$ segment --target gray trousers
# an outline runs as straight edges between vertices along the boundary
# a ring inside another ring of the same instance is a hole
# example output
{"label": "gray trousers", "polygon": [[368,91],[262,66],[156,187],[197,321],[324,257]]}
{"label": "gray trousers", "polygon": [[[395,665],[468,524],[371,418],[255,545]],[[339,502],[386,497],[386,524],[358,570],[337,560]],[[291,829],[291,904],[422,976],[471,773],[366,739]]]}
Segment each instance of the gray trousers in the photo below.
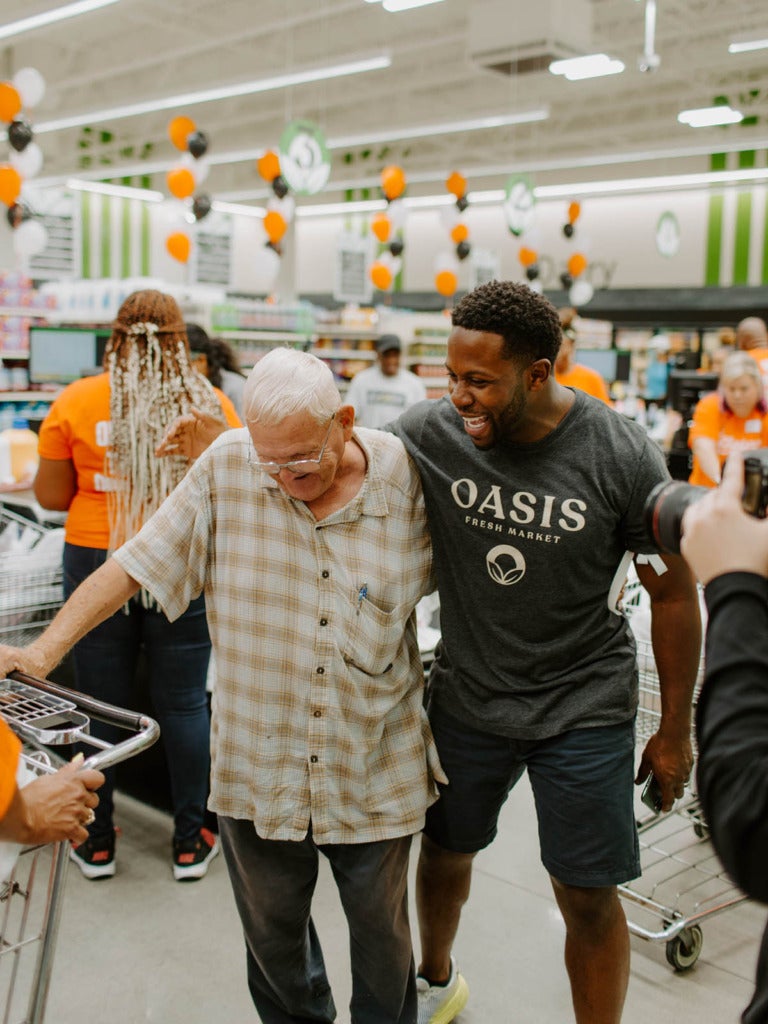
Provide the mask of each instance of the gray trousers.
{"label": "gray trousers", "polygon": [[262,840],[251,821],[219,817],[220,837],[246,942],[248,985],[263,1024],[332,1024],[337,1015],[316,930],[311,917],[311,902],[317,879],[320,851],[329,859],[349,928],[352,975],[351,1024],[416,1024],[416,986],[407,901],[407,876],[411,836],[373,843],[316,845],[310,834],[299,842]]}

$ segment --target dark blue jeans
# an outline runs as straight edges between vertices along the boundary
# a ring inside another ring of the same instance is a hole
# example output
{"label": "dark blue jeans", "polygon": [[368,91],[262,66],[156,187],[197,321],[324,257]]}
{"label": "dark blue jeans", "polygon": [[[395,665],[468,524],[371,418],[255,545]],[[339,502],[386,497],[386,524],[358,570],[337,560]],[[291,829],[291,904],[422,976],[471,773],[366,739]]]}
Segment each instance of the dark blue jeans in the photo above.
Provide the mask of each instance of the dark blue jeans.
{"label": "dark blue jeans", "polygon": [[[127,615],[122,609],[88,634],[73,649],[76,686],[91,697],[122,707],[136,708],[136,670],[141,651],[145,653],[152,710],[160,725],[168,765],[174,813],[174,839],[183,840],[197,836],[203,824],[210,771],[209,730],[206,678],[211,648],[203,596],[195,600],[181,617],[172,624],[161,611],[144,609],[136,596]],[[106,560],[106,551],[66,544],[64,550],[64,592],[66,597]],[[103,839],[112,834],[114,769],[108,769],[106,783],[99,791],[100,801],[90,833],[92,839]],[[92,720],[91,731],[96,736],[112,743],[126,736],[125,732]]]}
{"label": "dark blue jeans", "polygon": [[253,822],[219,816],[220,837],[246,941],[248,982],[253,1000],[263,1024],[331,1024],[337,1017],[318,937],[311,915],[311,903],[318,874],[319,853],[326,856],[330,864],[349,926],[352,975],[351,1024],[417,1024],[417,998],[407,900],[407,876],[411,836],[370,843],[316,845],[310,834],[301,841],[264,840],[258,836]]}

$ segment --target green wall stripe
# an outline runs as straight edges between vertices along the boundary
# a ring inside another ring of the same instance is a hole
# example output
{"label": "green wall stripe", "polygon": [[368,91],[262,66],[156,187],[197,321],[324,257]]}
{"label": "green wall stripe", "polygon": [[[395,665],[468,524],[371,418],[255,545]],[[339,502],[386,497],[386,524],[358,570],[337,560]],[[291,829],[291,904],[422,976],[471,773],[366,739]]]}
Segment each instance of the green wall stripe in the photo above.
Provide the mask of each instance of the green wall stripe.
{"label": "green wall stripe", "polygon": [[112,277],[111,254],[111,219],[112,197],[103,195],[101,205],[101,223],[100,242],[101,270],[100,277]]}
{"label": "green wall stripe", "polygon": [[[747,285],[749,281],[749,255],[751,231],[752,199],[752,190],[745,190],[737,193],[736,210],[735,239],[732,284],[737,285]],[[755,167],[756,157],[755,151],[743,151],[738,154],[738,163],[739,169],[749,169]]]}
{"label": "green wall stripe", "polygon": [[131,276],[131,201],[123,197],[122,202],[121,254],[121,278],[127,278]]}
{"label": "green wall stripe", "polygon": [[90,195],[85,192],[80,192],[81,221],[81,251],[82,273],[83,279],[88,279],[92,276],[91,267],[91,224]]}
{"label": "green wall stripe", "polygon": [[[705,286],[716,286],[720,284],[720,258],[722,239],[724,199],[722,193],[711,193],[709,200],[709,205],[705,265]],[[726,154],[713,154],[710,159],[711,171],[726,170]]]}
{"label": "green wall stripe", "polygon": [[768,195],[766,195],[766,199],[763,232],[763,246],[762,257],[761,280],[762,285],[768,284]]}
{"label": "green wall stripe", "polygon": [[141,202],[141,229],[140,252],[141,267],[140,272],[141,276],[150,276],[150,234],[149,203]]}

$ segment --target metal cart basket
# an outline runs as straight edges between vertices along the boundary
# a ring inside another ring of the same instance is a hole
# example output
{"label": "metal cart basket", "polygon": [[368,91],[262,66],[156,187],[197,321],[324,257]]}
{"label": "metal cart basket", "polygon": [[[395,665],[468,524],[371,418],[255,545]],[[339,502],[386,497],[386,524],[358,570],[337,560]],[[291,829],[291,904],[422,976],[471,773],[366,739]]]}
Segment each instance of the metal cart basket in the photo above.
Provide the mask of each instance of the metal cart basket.
{"label": "metal cart basket", "polygon": [[[0,1012],[3,1024],[41,1024],[44,1017],[61,908],[68,853],[66,842],[19,849],[14,865],[13,857],[0,878]],[[54,771],[64,762],[49,748],[76,742],[96,750],[85,759],[83,767],[103,769],[124,760],[149,747],[159,737],[159,727],[153,719],[99,702],[63,687],[19,673],[12,673],[10,678],[0,680],[0,715],[23,741],[22,759],[27,770],[36,775]],[[116,744],[105,743],[88,734],[91,718],[126,729],[130,735]]]}
{"label": "metal cart basket", "polygon": [[25,646],[49,624],[63,600],[62,573],[63,529],[50,527],[30,520],[5,508],[0,508],[0,643],[16,646]]}
{"label": "metal cart basket", "polygon": [[[706,918],[722,912],[747,899],[725,874],[708,839],[708,831],[694,786],[691,785],[669,813],[656,815],[647,813],[638,819],[642,872],[642,876],[630,885],[619,886],[620,896],[639,913],[645,925],[630,919],[627,924],[632,933],[648,940],[665,942],[667,961],[678,971],[688,970],[696,962],[701,952],[703,937],[700,923]],[[636,639],[639,681],[639,704],[637,718],[637,741],[645,743],[658,729],[661,713],[659,681],[650,640]],[[702,682],[703,668],[701,664],[695,697]]]}

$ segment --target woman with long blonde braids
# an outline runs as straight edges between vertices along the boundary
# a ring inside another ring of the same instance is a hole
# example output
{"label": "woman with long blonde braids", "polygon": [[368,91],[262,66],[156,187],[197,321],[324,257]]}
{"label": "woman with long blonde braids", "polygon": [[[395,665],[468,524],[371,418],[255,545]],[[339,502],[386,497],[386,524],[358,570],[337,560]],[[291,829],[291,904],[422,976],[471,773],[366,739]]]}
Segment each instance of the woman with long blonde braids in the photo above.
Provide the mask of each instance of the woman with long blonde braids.
{"label": "woman with long blonde braids", "polygon": [[[65,598],[106,559],[110,553],[135,534],[187,472],[189,462],[181,457],[157,458],[154,453],[170,422],[196,406],[236,427],[241,424],[230,401],[191,366],[182,313],[173,297],[152,289],[130,294],[120,308],[105,354],[103,373],[74,382],[57,397],[41,427],[39,441],[40,464],[34,487],[37,500],[47,509],[67,510],[64,558]],[[203,827],[209,768],[209,723],[205,685],[211,644],[201,595],[176,622],[170,622],[144,593],[74,646],[74,669],[79,690],[118,706],[134,706],[135,680],[140,651],[145,651],[152,708],[161,725],[169,771],[174,812],[173,873],[178,880],[202,878],[219,847],[215,836]],[[69,852],[87,879],[109,877],[115,874],[115,830],[113,822],[113,770],[108,770],[88,840]],[[94,722],[93,733],[114,742],[115,736],[106,726]]]}

